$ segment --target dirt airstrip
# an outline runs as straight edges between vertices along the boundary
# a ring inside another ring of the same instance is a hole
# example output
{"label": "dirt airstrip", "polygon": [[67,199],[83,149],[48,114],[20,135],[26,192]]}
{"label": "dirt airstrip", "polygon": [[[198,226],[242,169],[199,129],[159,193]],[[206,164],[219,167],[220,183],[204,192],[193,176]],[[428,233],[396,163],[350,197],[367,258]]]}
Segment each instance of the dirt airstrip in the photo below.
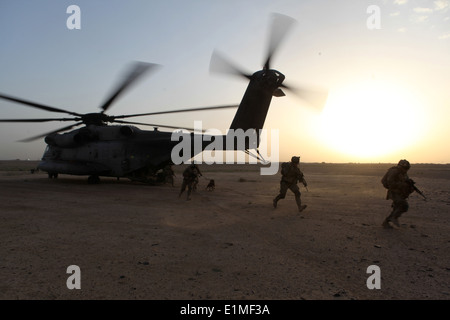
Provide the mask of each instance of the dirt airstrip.
{"label": "dirt airstrip", "polygon": [[[390,164],[342,164],[308,163],[299,165],[308,182],[308,190],[301,187],[303,202],[309,206],[303,213],[298,214],[292,192],[273,209],[272,200],[278,192],[280,175],[261,176],[257,165],[201,165],[203,176],[191,201],[178,197],[183,166],[175,166],[175,185],[149,186],[123,179],[105,178],[97,185],[87,184],[86,177],[60,175],[58,179],[48,179],[45,173],[30,173],[38,162],[28,161],[1,161],[0,169],[0,299],[188,299],[269,299],[278,300],[307,299],[331,300],[336,299],[437,299],[450,300],[450,165],[413,164],[409,174],[429,199],[426,203],[416,192],[409,197],[410,210],[400,218],[401,229],[382,229],[381,223],[391,209],[380,180]],[[73,264],[80,267],[81,290],[69,290],[66,283],[69,276],[66,269]],[[367,272],[368,266],[379,266],[381,289],[368,289],[367,280],[373,274]],[[205,189],[209,179],[215,179],[216,189],[210,192]]]}

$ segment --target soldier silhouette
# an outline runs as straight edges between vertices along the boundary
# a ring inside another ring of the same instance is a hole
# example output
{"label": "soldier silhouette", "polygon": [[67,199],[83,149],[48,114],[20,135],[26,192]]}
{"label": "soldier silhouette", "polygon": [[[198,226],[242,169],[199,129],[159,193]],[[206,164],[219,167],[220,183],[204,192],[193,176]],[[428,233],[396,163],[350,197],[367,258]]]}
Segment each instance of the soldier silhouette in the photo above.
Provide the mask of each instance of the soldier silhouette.
{"label": "soldier silhouette", "polygon": [[278,201],[285,198],[288,189],[294,193],[296,202],[299,212],[301,212],[308,206],[302,205],[301,198],[301,194],[296,182],[302,182],[306,188],[307,184],[303,174],[299,168],[300,157],[296,156],[293,156],[290,162],[286,162],[282,163],[281,167],[281,171],[282,177],[280,183],[280,191],[278,195],[274,198],[273,203],[274,208],[276,208]]}
{"label": "soldier silhouette", "polygon": [[193,189],[196,185],[196,181],[198,184],[198,176],[202,174],[201,173],[197,165],[193,163],[184,170],[183,175],[183,181],[181,187],[180,194],[179,192],[179,197],[181,197],[182,193],[186,190],[186,186],[188,188],[187,195],[187,200],[191,200],[191,194]]}
{"label": "soldier silhouette", "polygon": [[408,177],[407,173],[411,166],[407,160],[400,160],[397,165],[388,169],[381,181],[383,185],[387,190],[386,200],[392,200],[392,210],[389,216],[383,221],[382,226],[386,228],[400,227],[398,219],[402,214],[408,211],[409,205],[407,199],[412,192],[414,192],[414,182]]}

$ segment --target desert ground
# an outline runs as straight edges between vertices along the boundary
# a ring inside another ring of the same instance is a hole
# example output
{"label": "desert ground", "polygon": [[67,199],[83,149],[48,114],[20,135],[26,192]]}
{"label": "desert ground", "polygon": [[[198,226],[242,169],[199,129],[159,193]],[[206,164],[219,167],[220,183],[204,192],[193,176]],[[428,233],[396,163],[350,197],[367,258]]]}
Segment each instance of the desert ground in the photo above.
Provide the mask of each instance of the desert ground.
{"label": "desert ground", "polygon": [[[190,201],[178,196],[184,165],[174,167],[176,174],[174,187],[167,185],[150,186],[124,179],[102,178],[100,185],[87,184],[87,177],[60,175],[58,179],[49,179],[44,172],[31,173],[37,161],[0,161],[0,300],[67,300],[115,299],[152,300],[250,300],[259,299],[282,300],[437,300],[450,300],[450,165],[426,164],[412,164],[409,174],[428,198],[426,202],[415,192],[409,198],[410,210],[400,218],[401,229],[384,229],[380,225],[391,209],[380,181],[383,174],[393,164],[354,164],[300,163],[308,184],[308,191],[301,184],[302,200],[309,207],[299,214],[292,192],[273,209],[272,200],[279,191],[280,173],[268,176],[260,175],[259,165],[200,165],[203,175],[197,190]],[[71,274],[66,271],[72,264],[80,267],[81,289],[68,289],[66,283]],[[366,270],[372,265],[379,266],[381,289],[369,289],[366,282],[373,273]],[[210,192],[205,189],[210,178],[216,181],[216,189]]]}

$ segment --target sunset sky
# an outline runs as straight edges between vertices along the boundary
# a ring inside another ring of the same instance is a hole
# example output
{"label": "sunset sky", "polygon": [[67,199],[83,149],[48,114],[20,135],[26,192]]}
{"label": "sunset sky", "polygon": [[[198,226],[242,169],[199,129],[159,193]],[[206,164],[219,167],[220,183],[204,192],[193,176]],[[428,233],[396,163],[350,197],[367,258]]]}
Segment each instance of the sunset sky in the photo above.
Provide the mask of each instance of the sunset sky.
{"label": "sunset sky", "polygon": [[[287,96],[273,99],[264,128],[279,131],[280,161],[288,160],[293,155],[300,155],[303,162],[395,162],[404,158],[413,163],[450,163],[450,0],[246,0],[209,1],[205,0],[132,1],[42,0],[38,1],[4,0],[0,2],[0,93],[79,113],[100,112],[99,107],[117,83],[130,62],[137,60],[160,64],[159,70],[140,81],[108,110],[108,114],[117,115],[240,103],[248,82],[239,78],[209,73],[212,51],[217,50],[248,72],[261,70],[265,58],[271,14],[275,12],[290,16],[297,21],[274,56],[271,66],[286,75],[285,83],[295,86],[312,86],[329,90],[329,97],[323,109],[312,107],[295,95],[286,91]],[[0,159],[40,159],[46,146],[43,139],[28,143],[17,141],[68,125],[62,122],[30,124],[0,123]],[[216,128],[225,133],[233,118],[235,109],[148,117],[129,120],[187,127],[193,127],[196,120],[203,120],[203,128]],[[0,99],[0,118],[41,118],[62,116]],[[75,3],[81,10],[81,29],[68,30],[66,8]]]}

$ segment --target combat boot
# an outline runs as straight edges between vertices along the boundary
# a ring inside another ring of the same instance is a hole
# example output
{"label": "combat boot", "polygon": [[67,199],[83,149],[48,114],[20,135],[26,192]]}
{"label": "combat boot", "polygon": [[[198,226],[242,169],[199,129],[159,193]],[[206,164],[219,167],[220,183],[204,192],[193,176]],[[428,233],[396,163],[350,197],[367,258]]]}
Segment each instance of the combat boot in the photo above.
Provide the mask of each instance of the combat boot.
{"label": "combat boot", "polygon": [[305,208],[306,210],[307,205],[301,205],[299,208],[299,212],[302,212]]}
{"label": "combat boot", "polygon": [[389,229],[387,228],[392,228],[392,227],[389,223],[389,221],[387,217],[383,222],[382,225],[383,227]]}
{"label": "combat boot", "polygon": [[390,222],[394,225],[395,225],[396,228],[400,228],[400,225],[398,220],[397,217],[393,217],[395,218],[390,219]]}
{"label": "combat boot", "polygon": [[400,227],[400,225],[397,218],[393,217],[387,217],[382,224],[383,227],[386,228],[390,228],[399,229]]}
{"label": "combat boot", "polygon": [[278,200],[275,198],[273,201],[273,207],[276,208],[277,208],[277,204]]}

